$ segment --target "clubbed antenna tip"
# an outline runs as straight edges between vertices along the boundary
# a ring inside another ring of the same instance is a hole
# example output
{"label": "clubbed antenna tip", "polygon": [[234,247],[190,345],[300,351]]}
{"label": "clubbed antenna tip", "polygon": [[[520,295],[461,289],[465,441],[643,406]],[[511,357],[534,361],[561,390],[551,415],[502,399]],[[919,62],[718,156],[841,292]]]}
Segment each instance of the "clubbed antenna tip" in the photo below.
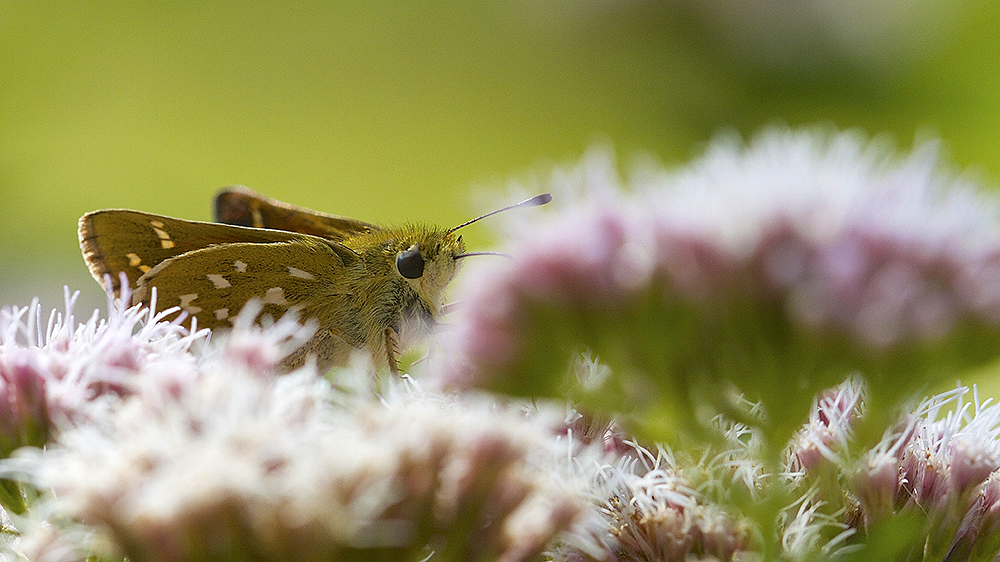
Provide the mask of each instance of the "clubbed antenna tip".
{"label": "clubbed antenna tip", "polygon": [[485,218],[501,212],[521,207],[527,207],[543,205],[549,203],[552,199],[551,194],[545,193],[530,198],[520,202],[485,214],[463,223],[448,230],[449,233],[457,230]]}

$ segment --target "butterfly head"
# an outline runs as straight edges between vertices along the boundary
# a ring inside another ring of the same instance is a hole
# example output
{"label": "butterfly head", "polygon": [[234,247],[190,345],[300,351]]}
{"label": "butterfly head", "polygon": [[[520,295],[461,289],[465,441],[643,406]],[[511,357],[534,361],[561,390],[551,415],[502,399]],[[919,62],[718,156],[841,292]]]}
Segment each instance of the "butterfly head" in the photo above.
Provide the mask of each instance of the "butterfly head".
{"label": "butterfly head", "polygon": [[443,301],[445,288],[456,275],[460,258],[465,250],[465,245],[460,235],[442,229],[430,228],[413,229],[413,235],[400,238],[403,243],[396,250],[393,262],[395,272],[403,279],[427,302],[439,304]]}
{"label": "butterfly head", "polygon": [[394,267],[395,272],[409,283],[425,302],[439,305],[443,303],[444,290],[457,273],[458,263],[462,258],[474,255],[490,254],[494,252],[483,252],[465,253],[465,245],[460,234],[456,234],[457,230],[500,212],[519,207],[541,205],[548,203],[551,199],[550,194],[542,194],[516,204],[487,213],[448,229],[442,229],[434,227],[408,227],[399,239],[406,242],[395,252]]}
{"label": "butterfly head", "polygon": [[425,225],[407,225],[399,227],[388,227],[365,232],[348,240],[344,244],[356,252],[365,263],[368,273],[381,272],[373,277],[382,279],[393,278],[413,290],[429,308],[436,311],[443,304],[445,289],[457,273],[459,261],[465,250],[465,245],[460,235],[443,229]]}

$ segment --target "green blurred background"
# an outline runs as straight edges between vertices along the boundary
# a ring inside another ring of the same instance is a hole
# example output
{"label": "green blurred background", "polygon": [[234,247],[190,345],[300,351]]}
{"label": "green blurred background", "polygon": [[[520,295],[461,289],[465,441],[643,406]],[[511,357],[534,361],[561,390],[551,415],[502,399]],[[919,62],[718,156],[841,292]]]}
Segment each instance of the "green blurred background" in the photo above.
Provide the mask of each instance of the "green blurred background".
{"label": "green blurred background", "polygon": [[[86,270],[77,247],[76,220],[85,211],[119,206],[192,219],[210,219],[210,200],[218,187],[239,182],[286,201],[374,222],[427,221],[452,225],[471,216],[474,185],[500,190],[505,179],[578,159],[594,142],[611,142],[622,161],[646,151],[666,162],[684,162],[715,134],[732,128],[747,136],[768,124],[827,124],[889,135],[904,150],[920,137],[941,136],[953,165],[974,170],[989,185],[1000,175],[1000,64],[1000,3],[982,0],[771,0],[755,2],[728,0],[467,0],[328,2],[177,2],[0,0],[0,304],[25,304],[38,295],[46,309],[61,305],[63,284],[83,291],[81,313],[104,304],[103,295]],[[488,244],[488,227],[466,234],[474,246]]]}

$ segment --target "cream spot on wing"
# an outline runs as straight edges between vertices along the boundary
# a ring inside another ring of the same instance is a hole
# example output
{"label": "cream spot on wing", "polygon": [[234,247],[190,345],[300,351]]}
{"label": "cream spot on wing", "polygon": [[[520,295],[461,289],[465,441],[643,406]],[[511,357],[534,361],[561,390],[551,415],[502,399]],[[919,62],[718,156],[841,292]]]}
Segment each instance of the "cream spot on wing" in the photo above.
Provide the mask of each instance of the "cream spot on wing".
{"label": "cream spot on wing", "polygon": [[223,309],[218,309],[214,311],[215,318],[218,320],[224,320],[228,318],[229,314],[229,308],[221,308]]}
{"label": "cream spot on wing", "polygon": [[207,278],[212,282],[215,288],[219,289],[231,287],[231,284],[226,278],[219,274],[207,274]]}
{"label": "cream spot on wing", "polygon": [[191,302],[198,298],[198,294],[196,293],[181,295],[178,297],[180,301],[180,307],[191,314],[196,314],[202,311],[203,309],[199,307],[191,305]]}
{"label": "cream spot on wing", "polygon": [[238,272],[245,272],[247,267],[247,263],[240,261],[242,260],[236,260],[234,263],[235,270]]}
{"label": "cream spot on wing", "polygon": [[151,267],[147,265],[139,265],[138,267],[141,272],[145,273],[151,270]]}
{"label": "cream spot on wing", "polygon": [[141,263],[141,258],[137,254],[133,253],[128,253],[124,256],[129,259],[129,266],[134,267],[138,267]]}
{"label": "cream spot on wing", "polygon": [[288,268],[290,276],[311,280],[316,278],[310,273],[300,269],[290,266]]}
{"label": "cream spot on wing", "polygon": [[283,288],[279,287],[274,287],[267,290],[261,303],[268,304],[285,305],[289,303],[285,298],[283,292]]}
{"label": "cream spot on wing", "polygon": [[153,229],[160,241],[163,249],[169,249],[174,247],[174,242],[170,239],[170,235],[166,231],[162,229],[163,223],[159,221],[151,221],[150,223],[153,227]]}

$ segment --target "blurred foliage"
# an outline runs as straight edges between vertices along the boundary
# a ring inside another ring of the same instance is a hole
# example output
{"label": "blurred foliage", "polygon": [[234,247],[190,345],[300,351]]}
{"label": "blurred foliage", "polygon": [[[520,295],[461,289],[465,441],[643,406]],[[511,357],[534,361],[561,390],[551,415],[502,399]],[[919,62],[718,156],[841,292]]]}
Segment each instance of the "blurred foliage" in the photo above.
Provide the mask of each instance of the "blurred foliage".
{"label": "blurred foliage", "polygon": [[[475,185],[498,191],[505,181],[552,161],[574,160],[594,141],[610,141],[624,159],[647,151],[666,161],[684,161],[719,130],[734,129],[747,136],[768,123],[825,124],[887,134],[906,149],[916,136],[940,135],[957,167],[977,166],[988,183],[1000,176],[999,112],[1000,68],[991,63],[1000,48],[1000,4],[985,0],[831,3],[848,11],[836,26],[801,17],[809,3],[780,0],[758,4],[775,11],[726,17],[730,3],[723,0],[437,0],[433,1],[149,3],[1,0],[0,17],[0,303],[24,304],[38,294],[46,307],[58,305],[63,283],[85,291],[82,304],[102,305],[103,297],[79,258],[75,222],[82,213],[99,208],[126,207],[194,219],[209,219],[209,201],[218,187],[239,182],[286,201],[374,222],[425,221],[454,224],[477,212]],[[465,234],[472,247],[488,245],[486,227]]]}

